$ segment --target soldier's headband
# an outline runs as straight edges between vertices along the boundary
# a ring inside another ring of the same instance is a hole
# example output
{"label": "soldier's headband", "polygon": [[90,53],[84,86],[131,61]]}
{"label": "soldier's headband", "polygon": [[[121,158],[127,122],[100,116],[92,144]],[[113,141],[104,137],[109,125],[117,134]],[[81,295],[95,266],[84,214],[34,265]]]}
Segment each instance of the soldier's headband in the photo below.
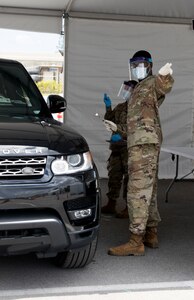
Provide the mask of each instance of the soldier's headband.
{"label": "soldier's headband", "polygon": [[152,58],[140,57],[133,57],[135,58],[132,58],[128,61],[131,63],[136,62],[139,61],[137,62],[142,62],[146,61],[147,62],[152,63]]}

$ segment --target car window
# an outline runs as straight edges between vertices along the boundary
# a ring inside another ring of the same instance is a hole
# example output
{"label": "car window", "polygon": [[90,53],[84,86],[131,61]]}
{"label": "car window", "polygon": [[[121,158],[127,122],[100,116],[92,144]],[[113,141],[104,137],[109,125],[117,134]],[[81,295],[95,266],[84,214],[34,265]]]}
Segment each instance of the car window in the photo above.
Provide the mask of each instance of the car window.
{"label": "car window", "polygon": [[0,114],[11,116],[31,116],[38,117],[45,116],[50,117],[50,113],[46,105],[44,100],[40,94],[36,86],[31,78],[27,72],[20,64],[0,63]]}

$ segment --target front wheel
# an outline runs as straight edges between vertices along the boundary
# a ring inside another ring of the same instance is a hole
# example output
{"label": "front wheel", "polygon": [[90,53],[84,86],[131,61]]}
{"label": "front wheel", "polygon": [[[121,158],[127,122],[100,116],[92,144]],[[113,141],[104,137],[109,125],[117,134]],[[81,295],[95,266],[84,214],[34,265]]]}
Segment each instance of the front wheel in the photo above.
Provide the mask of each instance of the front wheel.
{"label": "front wheel", "polygon": [[77,268],[81,268],[85,266],[91,262],[94,256],[96,251],[98,238],[96,237],[90,244],[82,248],[79,248],[71,250],[66,252],[62,252],[58,254],[55,258],[55,264],[60,267],[63,268],[70,269]]}

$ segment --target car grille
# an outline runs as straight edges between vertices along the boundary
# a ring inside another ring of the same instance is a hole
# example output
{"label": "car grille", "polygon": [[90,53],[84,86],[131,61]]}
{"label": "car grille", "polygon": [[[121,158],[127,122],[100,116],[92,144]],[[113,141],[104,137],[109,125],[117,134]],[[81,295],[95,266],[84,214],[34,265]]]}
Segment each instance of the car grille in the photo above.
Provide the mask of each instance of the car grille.
{"label": "car grille", "polygon": [[85,209],[89,208],[93,206],[96,206],[96,196],[92,196],[94,197],[86,197],[83,199],[84,198],[80,198],[73,200],[65,201],[64,204],[64,206],[67,211],[70,210],[76,210]]}
{"label": "car grille", "polygon": [[30,178],[39,177],[44,175],[44,172],[46,164],[46,157],[20,157],[14,158],[9,157],[5,158],[0,158],[0,179],[8,178],[10,179],[13,177],[15,180],[15,177]]}

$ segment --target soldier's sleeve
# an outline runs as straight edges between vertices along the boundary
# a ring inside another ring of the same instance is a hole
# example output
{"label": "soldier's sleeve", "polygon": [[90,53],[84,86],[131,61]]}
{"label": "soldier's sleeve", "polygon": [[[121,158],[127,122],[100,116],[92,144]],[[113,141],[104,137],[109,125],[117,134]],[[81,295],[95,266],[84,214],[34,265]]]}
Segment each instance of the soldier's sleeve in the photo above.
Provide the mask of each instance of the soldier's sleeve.
{"label": "soldier's sleeve", "polygon": [[127,138],[127,105],[125,106],[122,105],[122,113],[120,115],[120,121],[118,125],[117,123],[117,132],[121,135],[124,140],[128,139]]}
{"label": "soldier's sleeve", "polygon": [[118,125],[117,126],[117,133],[119,133],[125,141],[127,137],[127,124],[120,124]]}
{"label": "soldier's sleeve", "polygon": [[155,78],[155,85],[156,91],[158,98],[158,99],[162,96],[163,96],[171,91],[174,81],[173,77],[169,74],[165,76],[159,75],[158,74]]}
{"label": "soldier's sleeve", "polygon": [[107,109],[105,115],[104,114],[104,119],[114,122],[115,116],[115,112],[114,108],[113,111],[111,107]]}
{"label": "soldier's sleeve", "polygon": [[160,106],[163,102],[165,100],[165,96],[161,95],[163,96],[161,96],[157,99],[158,101],[158,105],[160,108]]}

